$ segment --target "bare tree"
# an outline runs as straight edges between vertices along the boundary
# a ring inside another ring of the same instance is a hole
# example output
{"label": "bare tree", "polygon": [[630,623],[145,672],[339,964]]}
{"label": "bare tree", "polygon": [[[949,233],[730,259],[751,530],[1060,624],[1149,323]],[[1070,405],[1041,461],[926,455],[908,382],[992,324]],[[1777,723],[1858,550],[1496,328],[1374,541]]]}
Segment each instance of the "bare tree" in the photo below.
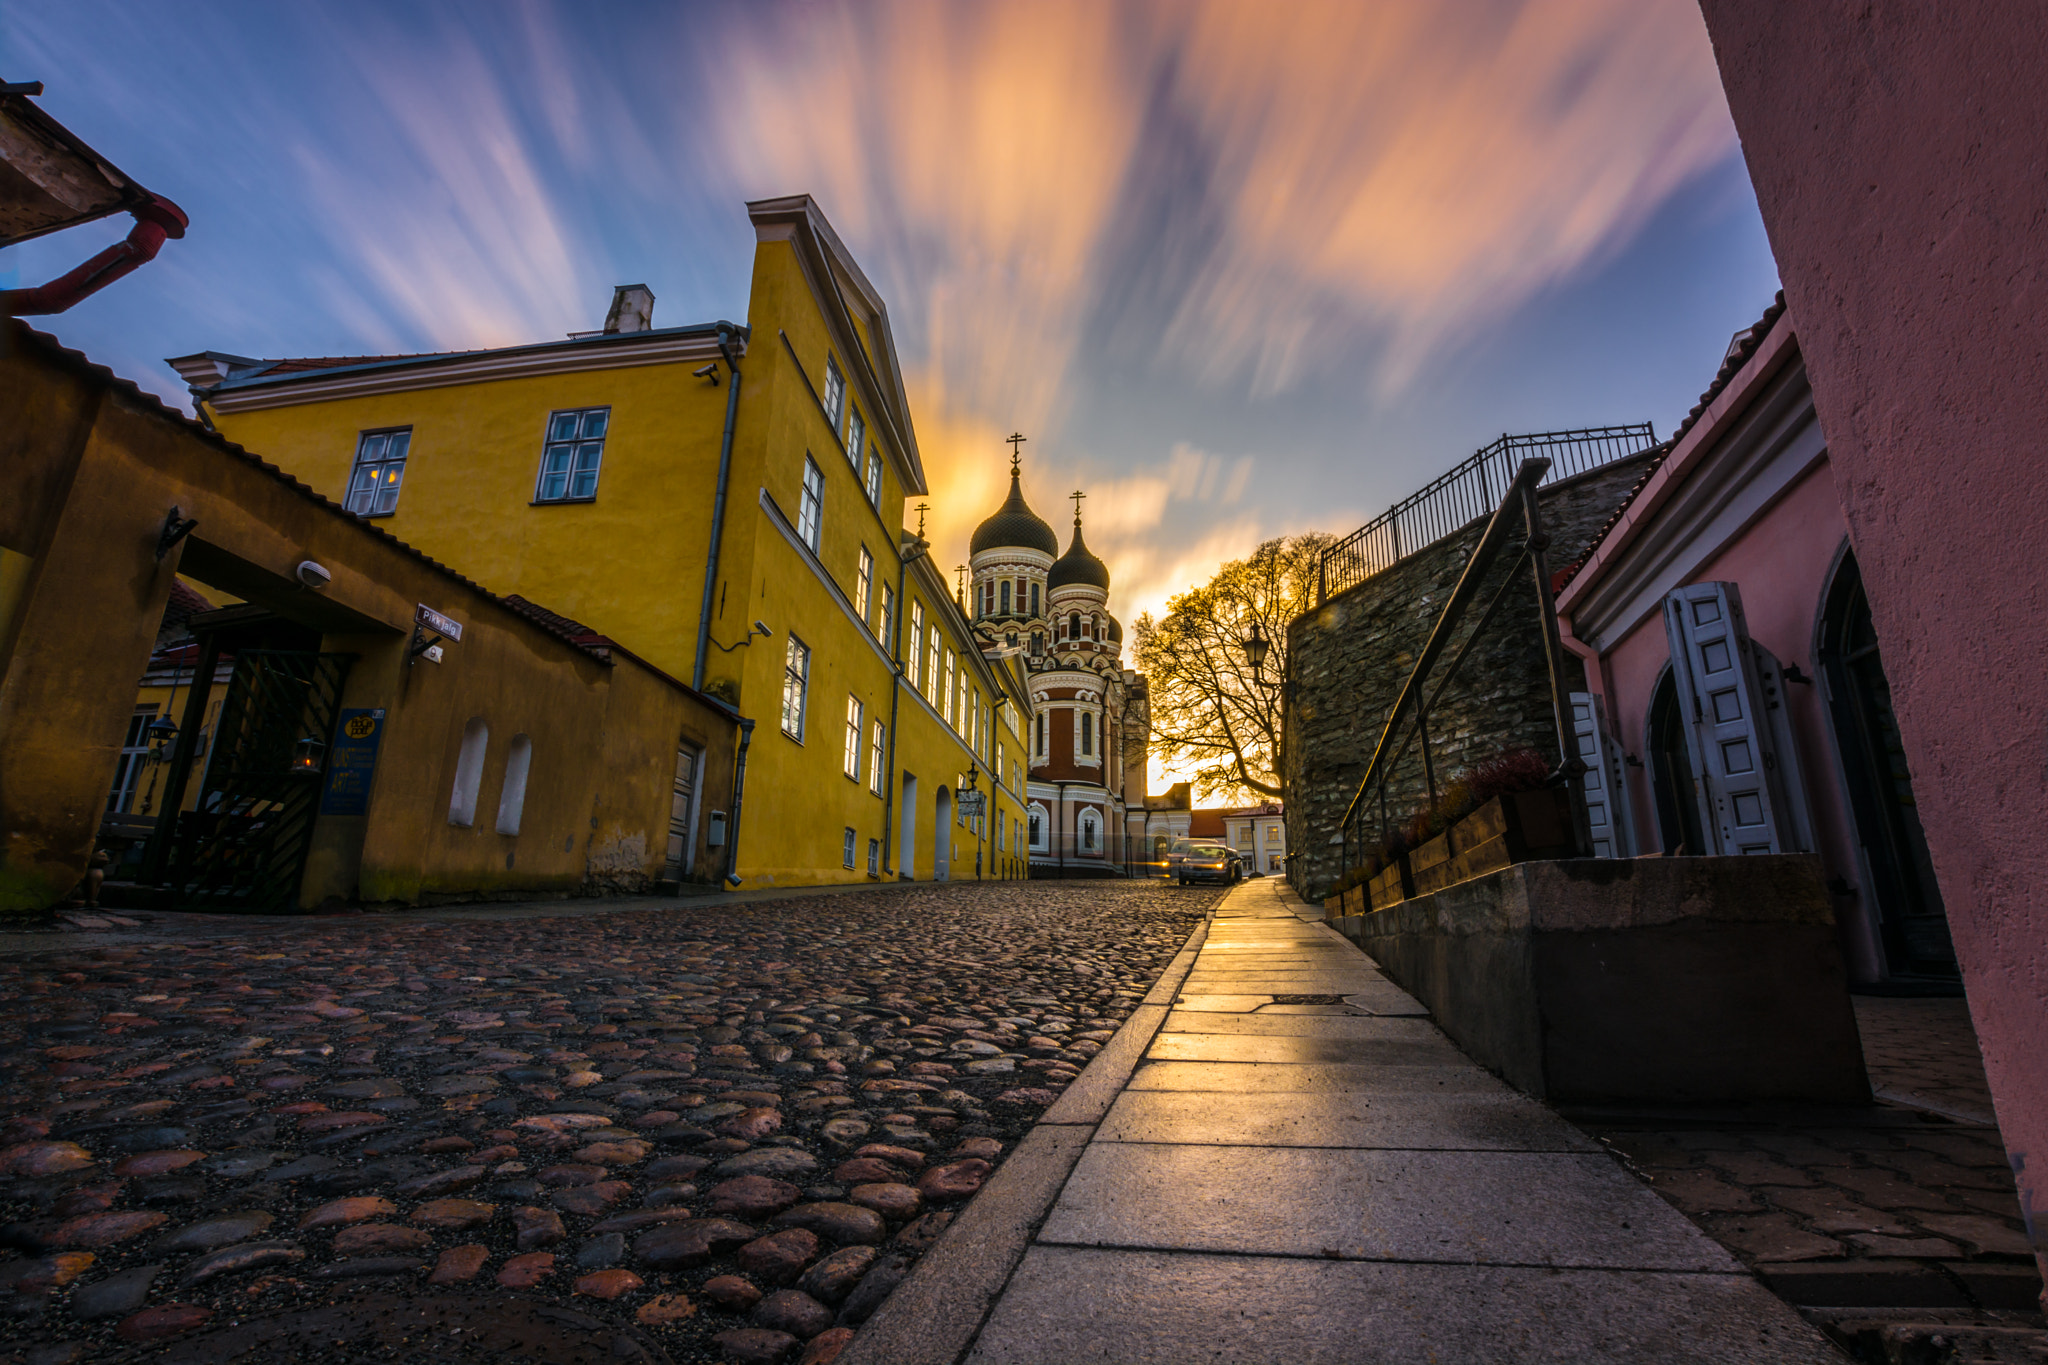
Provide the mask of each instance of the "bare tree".
{"label": "bare tree", "polygon": [[[1172,597],[1162,618],[1143,613],[1134,625],[1135,661],[1149,681],[1153,748],[1169,767],[1193,766],[1195,786],[1204,792],[1245,791],[1279,797],[1279,768],[1282,757],[1281,679],[1285,676],[1287,623],[1314,604],[1317,560],[1334,538],[1322,532],[1262,542],[1248,557],[1224,564],[1209,582]],[[1270,648],[1256,681],[1244,644],[1256,622]]]}

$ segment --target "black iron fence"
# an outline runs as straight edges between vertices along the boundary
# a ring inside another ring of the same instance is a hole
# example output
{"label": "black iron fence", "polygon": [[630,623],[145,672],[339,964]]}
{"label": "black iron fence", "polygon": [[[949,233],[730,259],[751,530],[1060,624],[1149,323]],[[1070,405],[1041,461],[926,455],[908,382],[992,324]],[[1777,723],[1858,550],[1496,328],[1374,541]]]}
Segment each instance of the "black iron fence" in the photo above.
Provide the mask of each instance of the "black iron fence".
{"label": "black iron fence", "polygon": [[[1502,494],[1479,541],[1443,607],[1394,704],[1341,824],[1340,886],[1348,885],[1353,871],[1386,842],[1409,812],[1389,810],[1388,783],[1398,764],[1418,745],[1427,801],[1434,807],[1440,794],[1429,729],[1430,714],[1518,584],[1534,592],[1559,760],[1550,782],[1571,785],[1577,843],[1582,853],[1588,848],[1582,791],[1572,779],[1585,770],[1574,743],[1564,656],[1551,590],[1546,552],[1550,541],[1543,529],[1536,489],[1555,471],[1548,458],[1525,458],[1502,484]],[[1456,638],[1496,560],[1506,550],[1518,522],[1525,532],[1522,548],[1447,664],[1438,665]]]}
{"label": "black iron fence", "polygon": [[1494,510],[1524,459],[1536,454],[1548,461],[1543,483],[1557,482],[1647,450],[1656,444],[1653,423],[1504,436],[1323,552],[1318,571],[1318,606],[1414,553]]}

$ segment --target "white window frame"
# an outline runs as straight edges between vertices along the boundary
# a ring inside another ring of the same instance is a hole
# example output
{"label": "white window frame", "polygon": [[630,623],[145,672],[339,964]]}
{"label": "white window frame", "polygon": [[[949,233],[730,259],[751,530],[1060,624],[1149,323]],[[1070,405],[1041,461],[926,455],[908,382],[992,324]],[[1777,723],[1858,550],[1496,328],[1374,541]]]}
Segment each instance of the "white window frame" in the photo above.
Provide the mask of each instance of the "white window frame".
{"label": "white window frame", "polygon": [[880,871],[880,840],[871,837],[868,841],[867,858],[867,875],[872,876],[878,876]]}
{"label": "white window frame", "polygon": [[1048,851],[1050,823],[1048,810],[1040,803],[1035,801],[1028,808],[1028,846],[1032,851],[1041,852]]}
{"label": "white window frame", "polygon": [[913,598],[912,602],[907,657],[904,662],[913,687],[922,694],[924,689],[923,645],[924,635],[924,606],[921,599]]}
{"label": "white window frame", "polygon": [[[544,427],[542,457],[536,479],[533,503],[537,505],[590,502],[596,499],[605,445],[609,435],[610,405],[551,411]],[[572,434],[565,437],[557,434],[557,423],[564,418],[574,419]],[[557,474],[561,479],[561,490],[553,493],[548,492],[549,480]],[[595,446],[593,461],[586,470],[583,460],[590,446]],[[597,418],[598,429],[594,436],[582,433]],[[587,473],[588,485],[585,491],[577,491],[579,480]],[[558,453],[564,462],[559,469],[550,467]]]}
{"label": "white window frame", "polygon": [[868,453],[864,483],[864,488],[870,503],[878,509],[881,500],[882,486],[882,461],[877,447],[871,443]]}
{"label": "white window frame", "polygon": [[846,403],[846,384],[835,358],[828,354],[825,371],[825,385],[822,402],[836,436],[840,428]]}
{"label": "white window frame", "polygon": [[886,764],[886,725],[881,719],[874,719],[870,725],[869,789],[874,795],[881,796],[883,792],[883,783]]}
{"label": "white window frame", "polygon": [[844,869],[851,870],[855,869],[855,853],[857,838],[856,832],[852,826],[844,827],[842,852]]}
{"label": "white window frame", "polygon": [[1085,710],[1078,710],[1079,722],[1079,755],[1083,757],[1095,757],[1093,716],[1092,712]]}
{"label": "white window frame", "polygon": [[873,597],[874,557],[864,543],[860,548],[857,564],[856,578],[855,607],[864,625],[872,626],[870,615]]}
{"label": "white window frame", "polygon": [[811,649],[792,633],[787,637],[781,724],[783,733],[800,744],[805,741],[805,713],[811,655]]}
{"label": "white window frame", "polygon": [[861,459],[866,444],[867,426],[856,405],[849,405],[845,437],[845,452],[858,478],[862,465]]}
{"label": "white window frame", "polygon": [[825,485],[823,471],[810,456],[805,455],[803,483],[799,501],[798,529],[799,537],[815,555],[820,553],[822,526],[822,509]]}
{"label": "white window frame", "polygon": [[885,582],[881,586],[881,610],[876,624],[878,637],[886,649],[893,649],[895,643],[893,639],[895,627],[896,603],[896,592],[893,586]]}
{"label": "white window frame", "polygon": [[[402,484],[413,427],[361,430],[345,499],[346,510],[362,517],[382,517],[394,514]],[[398,453],[390,453],[395,444]]]}
{"label": "white window frame", "polygon": [[843,757],[843,772],[846,777],[858,783],[862,775],[862,757],[865,726],[865,704],[856,696],[848,695]]}

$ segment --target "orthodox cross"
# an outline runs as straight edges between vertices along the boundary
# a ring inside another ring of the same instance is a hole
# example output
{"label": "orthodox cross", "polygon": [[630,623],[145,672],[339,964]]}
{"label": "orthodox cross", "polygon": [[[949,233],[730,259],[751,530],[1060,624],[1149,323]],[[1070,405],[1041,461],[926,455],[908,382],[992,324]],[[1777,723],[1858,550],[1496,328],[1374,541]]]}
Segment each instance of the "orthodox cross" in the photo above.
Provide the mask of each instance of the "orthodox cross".
{"label": "orthodox cross", "polygon": [[925,537],[925,515],[928,510],[928,503],[919,503],[914,509],[918,515],[918,538],[922,541]]}
{"label": "orthodox cross", "polygon": [[1080,525],[1081,518],[1080,503],[1087,496],[1084,491],[1077,490],[1069,496],[1074,500],[1075,506],[1074,518],[1076,526]]}
{"label": "orthodox cross", "polygon": [[956,597],[964,606],[965,598],[964,588],[967,570],[967,565],[956,566]]}
{"label": "orthodox cross", "polygon": [[1005,440],[1012,445],[1012,456],[1013,472],[1018,468],[1020,461],[1019,447],[1029,439],[1018,432]]}

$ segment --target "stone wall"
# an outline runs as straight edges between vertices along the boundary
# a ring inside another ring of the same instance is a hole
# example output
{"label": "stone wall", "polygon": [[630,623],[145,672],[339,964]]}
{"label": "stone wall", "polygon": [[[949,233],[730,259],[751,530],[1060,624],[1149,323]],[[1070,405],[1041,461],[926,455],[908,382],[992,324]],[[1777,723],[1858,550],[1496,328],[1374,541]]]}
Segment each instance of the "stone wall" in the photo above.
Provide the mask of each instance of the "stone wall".
{"label": "stone wall", "polygon": [[[1321,900],[1340,875],[1341,849],[1331,844],[1404,682],[1486,525],[1481,518],[1290,622],[1284,719],[1286,742],[1281,776],[1285,797],[1290,881],[1306,899]],[[1518,562],[1525,538],[1519,520],[1430,683],[1431,690],[1509,571],[1519,579],[1431,715],[1432,754],[1440,784],[1465,768],[1510,747],[1527,744],[1555,763],[1558,757],[1536,596],[1528,567]],[[1553,572],[1577,560],[1647,468],[1647,451],[1545,488],[1539,494]],[[1423,805],[1426,791],[1418,748],[1412,745],[1388,785],[1388,816],[1399,823]],[[1573,689],[1585,686],[1578,659],[1567,655]]]}

